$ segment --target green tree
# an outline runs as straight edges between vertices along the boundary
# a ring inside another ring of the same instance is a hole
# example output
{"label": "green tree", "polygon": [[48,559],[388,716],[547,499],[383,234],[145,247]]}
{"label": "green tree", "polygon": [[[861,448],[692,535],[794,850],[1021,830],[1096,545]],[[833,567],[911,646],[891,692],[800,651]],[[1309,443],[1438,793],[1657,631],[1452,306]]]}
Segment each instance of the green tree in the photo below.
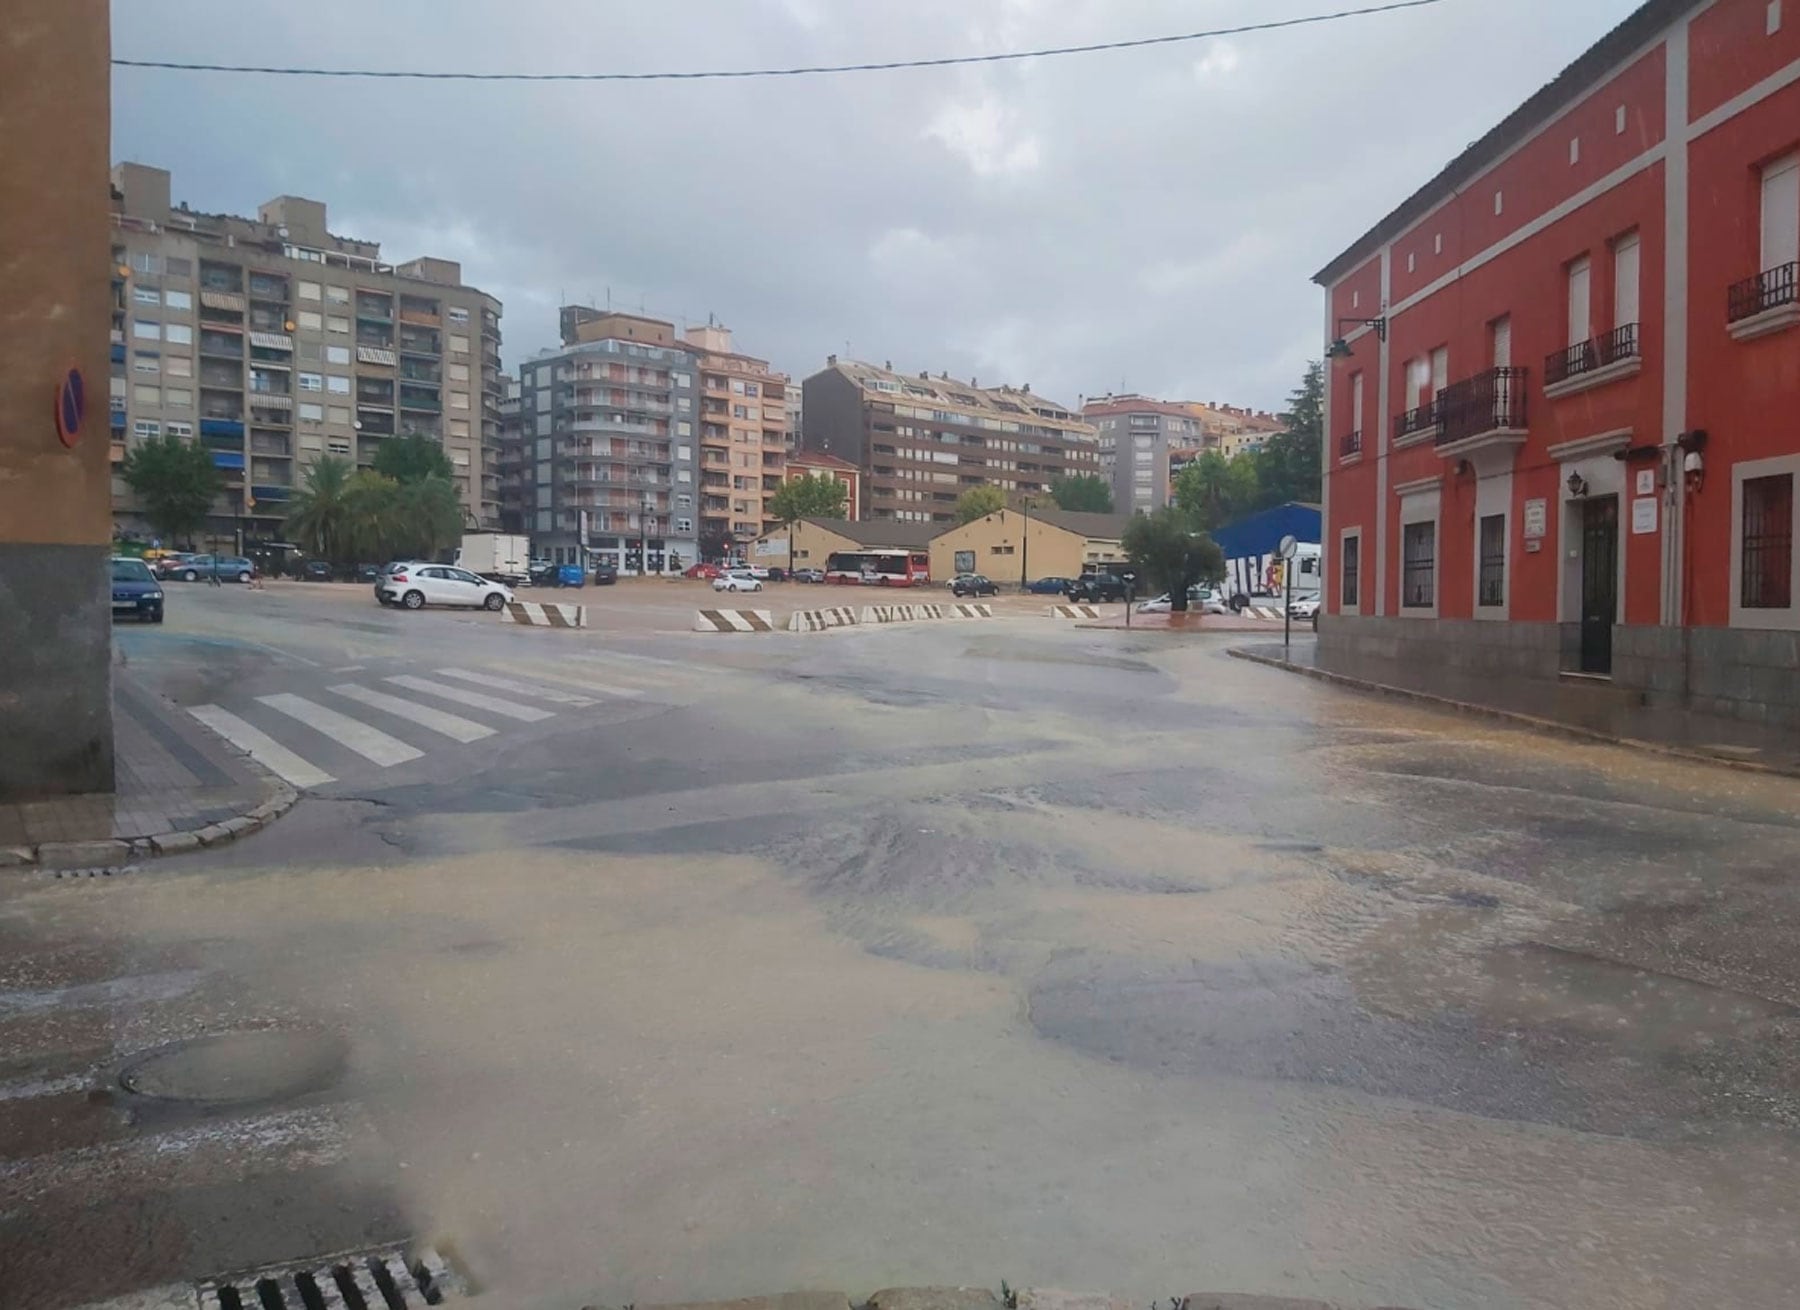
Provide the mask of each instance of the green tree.
{"label": "green tree", "polygon": [[1165,507],[1148,515],[1138,514],[1125,527],[1122,545],[1138,572],[1153,585],[1168,591],[1172,611],[1185,612],[1188,607],[1188,588],[1198,582],[1216,580],[1224,575],[1225,567],[1222,551],[1212,538],[1198,528],[1192,515],[1178,507]]}
{"label": "green tree", "polygon": [[1111,486],[1097,474],[1078,474],[1055,479],[1050,487],[1058,508],[1066,511],[1112,513],[1114,506]]}
{"label": "green tree", "polygon": [[287,536],[311,555],[336,562],[346,562],[350,559],[353,510],[349,490],[353,469],[346,459],[328,455],[320,458],[307,469],[304,486],[290,499],[285,530]]}
{"label": "green tree", "polygon": [[1287,430],[1271,439],[1256,456],[1259,486],[1258,503],[1261,508],[1290,502],[1317,503],[1322,499],[1323,414],[1323,388],[1322,363],[1315,361],[1309,364],[1300,386],[1290,397],[1288,410],[1282,415]]}
{"label": "green tree", "polygon": [[956,516],[959,524],[965,524],[1005,508],[1006,502],[1004,493],[999,487],[991,485],[980,485],[971,488],[963,493],[956,503]]}
{"label": "green tree", "polygon": [[1258,472],[1255,457],[1245,452],[1229,460],[1218,450],[1208,450],[1183,469],[1175,483],[1175,501],[1201,531],[1213,531],[1258,508]]}
{"label": "green tree", "polygon": [[126,455],[121,471],[126,482],[141,499],[147,519],[165,542],[191,538],[204,525],[212,504],[221,491],[221,482],[210,451],[199,445],[171,434],[136,442]]}
{"label": "green tree", "polygon": [[398,518],[401,528],[400,554],[409,554],[422,559],[435,558],[460,541],[466,523],[463,504],[454,483],[447,477],[432,474],[413,481],[401,481],[394,492]]}
{"label": "green tree", "polygon": [[803,518],[843,519],[847,501],[847,487],[836,478],[808,475],[786,482],[765,501],[765,515],[789,525]]}
{"label": "green tree", "polygon": [[454,475],[454,467],[440,444],[426,435],[412,435],[386,438],[379,444],[373,462],[374,471],[399,483],[405,484],[421,481],[428,477],[437,476],[449,481]]}

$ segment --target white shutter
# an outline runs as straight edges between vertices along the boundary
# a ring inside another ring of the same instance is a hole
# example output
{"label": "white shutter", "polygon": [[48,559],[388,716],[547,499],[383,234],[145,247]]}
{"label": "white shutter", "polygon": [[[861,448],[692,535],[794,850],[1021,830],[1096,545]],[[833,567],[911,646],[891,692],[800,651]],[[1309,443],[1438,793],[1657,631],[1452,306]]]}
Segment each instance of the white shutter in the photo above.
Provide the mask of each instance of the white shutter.
{"label": "white shutter", "polygon": [[1765,272],[1800,260],[1800,153],[1772,164],[1762,171],[1762,235],[1760,272]]}
{"label": "white shutter", "polygon": [[1583,257],[1568,265],[1568,344],[1572,346],[1581,344],[1591,339],[1591,267],[1588,257]]}
{"label": "white shutter", "polygon": [[1352,411],[1351,428],[1360,431],[1363,427],[1364,397],[1364,375],[1360,372],[1353,375],[1352,382],[1351,407]]}
{"label": "white shutter", "polygon": [[1448,384],[1448,346],[1442,346],[1435,349],[1432,353],[1430,364],[1431,372],[1431,386],[1434,394],[1444,391]]}
{"label": "white shutter", "polygon": [[1494,368],[1510,368],[1512,359],[1511,352],[1511,333],[1510,316],[1505,316],[1494,321],[1492,328],[1493,364]]}
{"label": "white shutter", "polygon": [[1429,365],[1423,358],[1408,360],[1405,370],[1406,400],[1406,409],[1410,411],[1419,407],[1426,378],[1429,376]]}
{"label": "white shutter", "polygon": [[1640,311],[1639,295],[1640,277],[1640,243],[1638,237],[1634,234],[1620,240],[1614,247],[1614,305],[1613,324],[1616,329],[1638,323]]}

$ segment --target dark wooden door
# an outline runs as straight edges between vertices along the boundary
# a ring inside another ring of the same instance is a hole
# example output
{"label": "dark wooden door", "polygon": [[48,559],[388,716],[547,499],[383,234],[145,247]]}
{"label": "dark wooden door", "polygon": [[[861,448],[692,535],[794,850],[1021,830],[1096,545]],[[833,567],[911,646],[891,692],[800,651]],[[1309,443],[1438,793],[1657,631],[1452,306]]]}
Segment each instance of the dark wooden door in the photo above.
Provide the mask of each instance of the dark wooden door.
{"label": "dark wooden door", "polygon": [[1612,666],[1612,643],[1618,608],[1618,497],[1607,496],[1588,499],[1582,504],[1582,573],[1580,655],[1582,673],[1610,674]]}

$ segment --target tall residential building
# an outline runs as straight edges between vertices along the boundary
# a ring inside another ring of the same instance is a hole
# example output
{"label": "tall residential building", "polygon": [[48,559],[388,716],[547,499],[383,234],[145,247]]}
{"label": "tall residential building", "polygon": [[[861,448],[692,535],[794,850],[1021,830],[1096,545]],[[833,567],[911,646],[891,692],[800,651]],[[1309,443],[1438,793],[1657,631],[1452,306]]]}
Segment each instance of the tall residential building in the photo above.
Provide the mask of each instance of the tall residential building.
{"label": "tall residential building", "polygon": [[527,453],[523,435],[521,383],[517,375],[507,374],[502,376],[502,390],[499,401],[499,436],[496,467],[500,482],[500,503],[499,522],[501,531],[518,534],[528,532],[531,526],[530,492],[532,471],[526,457]]}
{"label": "tall residential building", "polygon": [[1094,428],[1063,406],[1033,393],[1028,385],[984,388],[932,374],[904,375],[894,370],[830,356],[826,368],[803,382],[804,449],[835,454],[863,470],[865,517],[870,520],[954,523],[956,500],[972,486],[994,485],[1011,494],[1048,497],[1051,482],[1065,475],[1099,473],[1099,453]]}
{"label": "tall residential building", "polygon": [[[111,419],[115,468],[133,442],[168,432],[204,443],[226,482],[208,531],[214,540],[280,538],[285,503],[313,461],[330,454],[367,466],[384,436],[419,434],[443,444],[470,524],[499,524],[500,303],[463,282],[459,263],[427,257],[396,266],[381,261],[379,243],[332,235],[322,202],[284,195],[262,205],[254,219],[171,206],[171,175],[164,169],[123,162],[112,171],[112,246]],[[148,536],[130,491],[114,476],[116,529]]]}
{"label": "tall residential building", "polygon": [[694,349],[677,338],[672,322],[569,305],[562,310],[563,347],[541,351],[521,366],[520,453],[525,485],[520,514],[536,555],[564,563],[581,560],[581,528],[586,514],[588,562],[611,564],[626,574],[677,572],[699,559],[699,382]]}
{"label": "tall residential building", "polygon": [[1204,447],[1219,449],[1229,459],[1239,454],[1259,450],[1274,436],[1285,431],[1285,424],[1279,417],[1271,413],[1209,401],[1190,403],[1187,407],[1200,421],[1205,436]]}
{"label": "tall residential building", "polygon": [[791,383],[787,375],[773,371],[767,362],[735,351],[730,329],[711,324],[686,330],[685,342],[695,355],[700,375],[700,409],[701,466],[700,533],[709,553],[722,552],[728,542],[741,546],[777,524],[765,515],[764,502],[783,482],[787,448],[787,394]]}
{"label": "tall residential building", "polygon": [[1794,634],[1800,627],[1800,536],[1794,530],[1800,476],[1800,76],[1800,15],[1775,0],[1650,0],[1334,259],[1316,278],[1326,291],[1326,615],[1320,626],[1320,664],[1472,700],[1504,695],[1510,704],[1613,727],[1637,705],[1692,718],[1692,740],[1728,743],[1748,724],[1800,734]]}
{"label": "tall residential building", "polygon": [[1174,460],[1201,447],[1204,435],[1200,419],[1185,404],[1160,401],[1139,395],[1117,395],[1092,400],[1083,408],[1083,417],[1096,428],[1101,475],[1111,484],[1115,510],[1123,512],[1149,511],[1166,506],[1170,500]]}

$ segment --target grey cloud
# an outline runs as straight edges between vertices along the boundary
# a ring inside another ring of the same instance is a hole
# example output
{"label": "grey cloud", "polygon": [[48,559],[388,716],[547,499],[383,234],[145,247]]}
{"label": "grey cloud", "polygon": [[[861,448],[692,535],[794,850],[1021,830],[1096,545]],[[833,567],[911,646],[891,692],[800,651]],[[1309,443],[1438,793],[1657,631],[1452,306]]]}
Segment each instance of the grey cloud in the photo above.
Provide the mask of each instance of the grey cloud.
{"label": "grey cloud", "polygon": [[[426,252],[462,259],[467,278],[505,300],[508,360],[553,342],[558,301],[599,295],[673,317],[719,316],[749,349],[802,376],[834,352],[1033,385],[1064,400],[1118,387],[1278,407],[1319,345],[1321,301],[1309,275],[1632,9],[1633,0],[1449,0],[1437,8],[1200,44],[1017,65],[746,82],[534,86],[297,80],[120,70],[115,83],[115,154],[172,168],[177,195],[200,207],[244,211],[284,191],[327,200],[337,229],[380,241],[395,259]],[[1123,38],[1319,12],[1317,0],[704,0],[629,7],[578,1],[316,0],[302,7],[223,0],[117,0],[114,39],[119,54],[247,62],[546,70],[735,67],[895,58]]]}

